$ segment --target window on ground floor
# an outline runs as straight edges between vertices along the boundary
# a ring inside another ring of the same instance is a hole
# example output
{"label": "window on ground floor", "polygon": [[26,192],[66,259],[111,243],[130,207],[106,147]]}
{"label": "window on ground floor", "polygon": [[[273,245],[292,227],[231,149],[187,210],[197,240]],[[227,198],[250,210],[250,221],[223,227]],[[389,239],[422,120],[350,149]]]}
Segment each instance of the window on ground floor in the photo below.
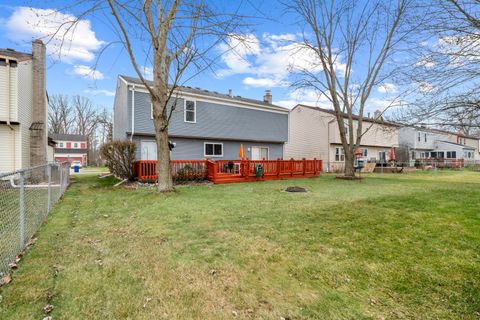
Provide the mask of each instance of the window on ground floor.
{"label": "window on ground floor", "polygon": [[474,152],[472,151],[464,151],[464,158],[467,159],[473,159],[474,157]]}
{"label": "window on ground floor", "polygon": [[344,151],[342,147],[337,147],[335,150],[335,161],[343,161],[345,160]]}
{"label": "window on ground floor", "polygon": [[386,152],[384,151],[379,151],[378,156],[379,154],[379,161],[382,163],[386,162]]}
{"label": "window on ground floor", "polygon": [[456,158],[456,151],[448,151],[446,152],[447,156],[448,159],[452,159]]}
{"label": "window on ground floor", "polygon": [[223,144],[221,143],[205,143],[204,146],[204,156],[223,156]]}

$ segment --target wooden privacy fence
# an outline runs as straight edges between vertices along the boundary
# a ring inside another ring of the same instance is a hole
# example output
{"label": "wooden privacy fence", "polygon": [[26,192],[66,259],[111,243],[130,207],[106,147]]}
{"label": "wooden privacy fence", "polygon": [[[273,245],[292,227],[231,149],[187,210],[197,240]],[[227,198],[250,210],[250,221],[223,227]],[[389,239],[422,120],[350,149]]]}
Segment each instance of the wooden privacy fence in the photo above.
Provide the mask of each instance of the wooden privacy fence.
{"label": "wooden privacy fence", "polygon": [[[266,180],[273,180],[291,178],[298,178],[319,176],[322,170],[322,161],[317,159],[309,160],[218,160],[214,161],[210,160],[172,160],[171,165],[173,178],[176,180],[194,180],[207,179],[215,183],[223,183]],[[134,172],[136,177],[141,180],[153,181],[158,178],[157,160],[141,160],[134,163]]]}

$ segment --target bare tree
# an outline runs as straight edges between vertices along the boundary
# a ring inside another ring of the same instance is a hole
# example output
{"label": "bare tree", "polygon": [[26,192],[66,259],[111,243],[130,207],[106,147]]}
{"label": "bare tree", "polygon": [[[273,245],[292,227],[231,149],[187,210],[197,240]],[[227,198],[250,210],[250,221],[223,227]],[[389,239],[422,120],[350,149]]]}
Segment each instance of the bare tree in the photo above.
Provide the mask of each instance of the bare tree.
{"label": "bare tree", "polygon": [[360,145],[362,137],[368,130],[363,128],[363,117],[366,105],[373,89],[392,75],[392,69],[384,70],[387,63],[392,57],[395,49],[402,43],[410,31],[404,23],[410,4],[409,0],[401,0],[389,2],[377,1],[294,0],[286,4],[297,16],[300,24],[305,27],[303,46],[311,51],[316,61],[311,67],[300,70],[298,79],[295,83],[295,87],[312,89],[329,99],[333,107],[340,132],[341,141],[345,155],[345,177],[355,177],[354,163],[355,151]]}
{"label": "bare tree", "polygon": [[49,127],[49,131],[54,133],[67,134],[71,129],[75,118],[73,109],[70,103],[68,96],[60,94],[56,94],[49,97],[48,101],[49,103],[48,117]]}
{"label": "bare tree", "polygon": [[[199,0],[180,0],[158,1],[151,0],[139,1],[132,1],[106,0],[108,5],[119,40],[129,56],[132,65],[142,83],[149,93],[153,108],[153,118],[157,148],[158,170],[158,192],[164,192],[173,191],[173,183],[171,174],[168,129],[170,119],[176,107],[180,82],[191,76],[186,74],[188,67],[195,67],[197,71],[209,66],[213,62],[208,60],[207,53],[212,48],[238,26],[239,17],[215,12],[206,2]],[[153,67],[153,82],[149,81],[144,77],[142,65],[147,60]],[[139,48],[144,51],[139,53]]]}
{"label": "bare tree", "polygon": [[466,131],[476,130],[480,121],[480,94],[478,90],[480,83],[480,0],[438,0],[423,10],[428,19],[426,19],[422,28],[428,40],[425,45],[419,46],[417,68],[412,69],[411,80],[422,85],[420,94],[415,101],[412,101],[412,107],[400,117],[406,122],[412,122],[435,126],[439,126]]}

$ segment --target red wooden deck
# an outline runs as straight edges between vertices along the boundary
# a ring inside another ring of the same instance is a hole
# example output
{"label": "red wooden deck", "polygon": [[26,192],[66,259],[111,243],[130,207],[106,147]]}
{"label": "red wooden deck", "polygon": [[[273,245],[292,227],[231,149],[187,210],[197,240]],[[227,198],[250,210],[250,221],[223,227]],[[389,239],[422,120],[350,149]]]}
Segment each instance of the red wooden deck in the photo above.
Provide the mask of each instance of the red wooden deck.
{"label": "red wooden deck", "polygon": [[[322,161],[316,159],[312,160],[219,160],[215,161],[207,160],[171,160],[172,173],[175,179],[184,180],[207,179],[217,184],[224,183],[255,181],[273,180],[293,178],[303,178],[319,176],[322,170]],[[140,180],[155,181],[158,177],[157,160],[141,160],[134,163],[134,168],[135,176]],[[256,169],[259,164],[263,167],[263,174],[257,178]]]}

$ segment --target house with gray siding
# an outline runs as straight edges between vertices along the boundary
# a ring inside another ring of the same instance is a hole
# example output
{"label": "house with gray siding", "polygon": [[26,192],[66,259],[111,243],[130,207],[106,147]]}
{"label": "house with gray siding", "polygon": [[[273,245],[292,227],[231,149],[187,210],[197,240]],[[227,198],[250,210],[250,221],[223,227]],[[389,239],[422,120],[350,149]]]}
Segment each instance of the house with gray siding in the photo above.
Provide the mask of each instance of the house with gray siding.
{"label": "house with gray siding", "polygon": [[[263,159],[282,159],[284,155],[284,145],[288,138],[288,109],[272,104],[272,96],[267,90],[263,100],[256,100],[194,88],[188,87],[180,87],[175,91],[176,101],[171,103],[170,108],[175,104],[169,127],[169,134],[170,140],[175,146],[171,152],[171,160],[198,160],[205,159],[222,160],[239,159],[239,145],[243,144],[246,158],[254,160]],[[122,75],[118,77],[114,106],[113,139],[130,139],[137,144],[136,160],[156,160],[156,144],[154,138],[154,127],[151,103],[149,93],[139,79]]]}

